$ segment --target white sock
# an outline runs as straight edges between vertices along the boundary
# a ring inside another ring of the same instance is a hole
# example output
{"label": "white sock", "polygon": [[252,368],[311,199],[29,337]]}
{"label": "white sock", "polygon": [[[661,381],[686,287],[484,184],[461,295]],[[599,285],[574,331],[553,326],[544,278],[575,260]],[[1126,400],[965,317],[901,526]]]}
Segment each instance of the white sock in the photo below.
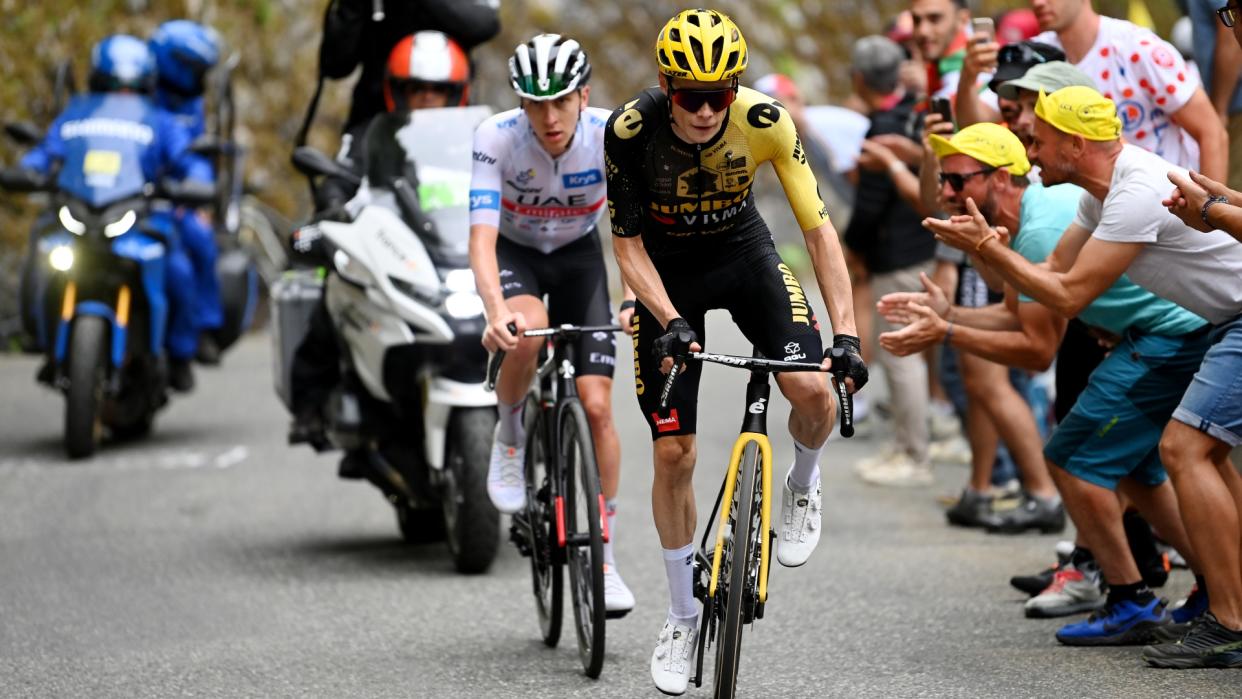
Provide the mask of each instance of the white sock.
{"label": "white sock", "polygon": [[663,553],[670,594],[669,620],[683,624],[693,622],[698,616],[697,608],[693,593],[693,567],[694,547],[693,542],[677,549],[663,549]]}
{"label": "white sock", "polygon": [[615,499],[605,500],[606,515],[609,534],[609,539],[603,545],[603,559],[605,564],[611,566],[615,566],[613,550],[613,543],[615,540],[616,532],[615,528],[616,504]]}
{"label": "white sock", "polygon": [[793,440],[795,451],[794,463],[789,472],[787,480],[792,490],[803,493],[809,492],[819,475],[819,468],[818,461],[823,447],[813,449],[800,444],[797,440]]}
{"label": "white sock", "polygon": [[498,439],[502,444],[513,446],[524,444],[526,435],[523,420],[523,409],[525,402],[524,398],[515,404],[508,404],[498,400],[497,404],[499,416],[499,430],[497,434]]}

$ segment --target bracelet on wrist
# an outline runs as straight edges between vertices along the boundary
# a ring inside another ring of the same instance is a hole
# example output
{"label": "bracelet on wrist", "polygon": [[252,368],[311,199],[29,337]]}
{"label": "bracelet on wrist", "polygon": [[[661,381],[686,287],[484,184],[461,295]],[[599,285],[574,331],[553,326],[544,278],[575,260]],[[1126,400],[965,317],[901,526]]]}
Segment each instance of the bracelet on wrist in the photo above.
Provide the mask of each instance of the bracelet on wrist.
{"label": "bracelet on wrist", "polygon": [[981,252],[982,247],[991,240],[1000,238],[1000,233],[992,229],[987,236],[982,239],[976,244],[975,249],[976,252]]}
{"label": "bracelet on wrist", "polygon": [[1201,209],[1201,218],[1205,225],[1215,228],[1216,227],[1209,221],[1209,210],[1212,205],[1223,203],[1228,203],[1228,198],[1221,195],[1212,195],[1207,198]]}
{"label": "bracelet on wrist", "polygon": [[619,312],[623,312],[627,310],[634,309],[636,306],[636,300],[632,299],[625,299],[620,303],[619,308]]}

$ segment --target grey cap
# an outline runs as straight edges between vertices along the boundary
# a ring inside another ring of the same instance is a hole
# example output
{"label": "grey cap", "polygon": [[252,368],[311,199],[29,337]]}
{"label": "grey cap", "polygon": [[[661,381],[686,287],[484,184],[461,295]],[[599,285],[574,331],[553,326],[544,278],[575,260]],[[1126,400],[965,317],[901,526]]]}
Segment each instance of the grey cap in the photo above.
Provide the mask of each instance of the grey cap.
{"label": "grey cap", "polygon": [[899,44],[882,35],[870,35],[857,40],[853,45],[851,53],[851,69],[862,76],[864,84],[869,88],[883,94],[891,93],[897,87],[899,68],[906,59],[906,54]]}
{"label": "grey cap", "polygon": [[1033,66],[1021,77],[1002,83],[998,89],[998,96],[1008,100],[1017,100],[1020,89],[1030,90],[1037,93],[1041,90],[1049,94],[1062,88],[1073,86],[1084,86],[1098,89],[1095,83],[1083,72],[1068,62],[1062,61],[1052,61]]}

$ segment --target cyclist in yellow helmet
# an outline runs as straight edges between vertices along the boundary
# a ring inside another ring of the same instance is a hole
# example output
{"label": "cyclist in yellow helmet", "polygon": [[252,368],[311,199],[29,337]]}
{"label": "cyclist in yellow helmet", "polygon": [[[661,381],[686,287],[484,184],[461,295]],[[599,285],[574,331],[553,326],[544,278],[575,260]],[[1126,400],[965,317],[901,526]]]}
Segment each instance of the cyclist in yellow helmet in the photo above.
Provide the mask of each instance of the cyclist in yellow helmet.
{"label": "cyclist in yellow helmet", "polygon": [[[700,364],[689,364],[675,383],[667,411],[659,408],[660,392],[674,356],[698,349],[705,338],[704,315],[708,309],[727,308],[740,329],[764,356],[795,361],[823,361],[827,369],[817,318],[797,279],[777,254],[769,230],[755,208],[752,186],[757,165],[771,161],[802,229],[834,332],[834,346],[846,348],[850,388],[859,390],[867,378],[854,321],[851,288],[837,237],[790,116],[776,100],[738,84],[747,63],[747,47],[739,27],[721,12],[699,9],[680,12],[661,29],[655,46],[660,87],[647,89],[614,111],[605,130],[605,164],[614,247],[623,275],[638,297],[632,322],[637,395],[654,442],[653,514],[664,552],[672,603],[650,665],[657,688],[668,694],[683,694],[690,678],[698,615],[692,583],[696,409]],[[836,405],[824,374],[778,374],[776,382],[793,407],[788,424],[797,449],[793,465],[784,481],[778,561],[787,566],[803,565],[819,540],[821,499],[818,458],[835,419]]]}

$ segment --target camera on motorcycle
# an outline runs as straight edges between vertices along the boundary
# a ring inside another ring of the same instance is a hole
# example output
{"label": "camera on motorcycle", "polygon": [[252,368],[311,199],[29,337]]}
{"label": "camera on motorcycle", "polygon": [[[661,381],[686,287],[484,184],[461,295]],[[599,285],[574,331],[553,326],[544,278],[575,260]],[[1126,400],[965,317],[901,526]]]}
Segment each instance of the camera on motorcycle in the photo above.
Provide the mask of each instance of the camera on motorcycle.
{"label": "camera on motorcycle", "polygon": [[15,192],[30,192],[46,190],[50,187],[52,181],[50,177],[34,170],[17,167],[0,169],[0,188]]}
{"label": "camera on motorcycle", "polygon": [[300,146],[293,151],[292,163],[297,170],[308,176],[335,176],[354,184],[361,184],[361,178],[354,173],[311,146]]}
{"label": "camera on motorcycle", "polygon": [[42,139],[42,131],[32,124],[28,122],[22,122],[10,122],[5,124],[5,131],[8,136],[19,145],[26,146],[34,146]]}
{"label": "camera on motorcycle", "polygon": [[216,194],[215,187],[210,184],[194,180],[177,181],[168,179],[164,179],[159,182],[156,192],[157,196],[168,199],[177,204],[192,206],[199,206],[208,204],[214,201]]}

